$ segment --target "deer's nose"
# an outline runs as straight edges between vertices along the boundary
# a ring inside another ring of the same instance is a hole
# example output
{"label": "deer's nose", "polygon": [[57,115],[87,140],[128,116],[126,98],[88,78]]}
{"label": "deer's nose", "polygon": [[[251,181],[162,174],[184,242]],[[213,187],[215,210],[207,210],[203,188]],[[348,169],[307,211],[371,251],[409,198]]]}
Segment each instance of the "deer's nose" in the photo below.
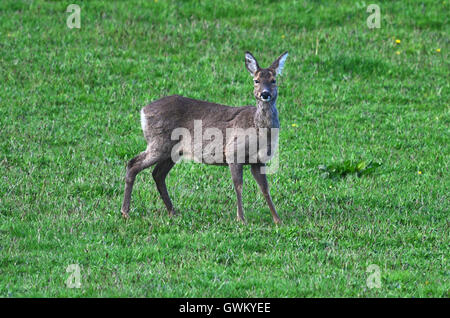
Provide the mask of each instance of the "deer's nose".
{"label": "deer's nose", "polygon": [[263,91],[260,96],[262,96],[260,97],[264,100],[269,100],[271,98],[271,94],[267,91]]}

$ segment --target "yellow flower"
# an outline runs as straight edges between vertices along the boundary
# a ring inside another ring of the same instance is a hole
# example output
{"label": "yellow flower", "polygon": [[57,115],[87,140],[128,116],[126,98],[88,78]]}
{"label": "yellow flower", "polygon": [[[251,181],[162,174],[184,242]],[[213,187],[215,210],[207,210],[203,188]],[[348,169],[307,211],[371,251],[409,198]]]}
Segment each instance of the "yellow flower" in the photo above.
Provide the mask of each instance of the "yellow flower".
{"label": "yellow flower", "polygon": [[435,50],[437,51],[436,52],[440,53],[441,51],[441,49],[439,48]]}
{"label": "yellow flower", "polygon": [[402,43],[401,42],[401,40],[400,39],[396,39],[395,43],[396,42],[398,44]]}
{"label": "yellow flower", "polygon": [[400,55],[402,53],[400,51],[396,51],[395,54]]}
{"label": "yellow flower", "polygon": [[285,37],[285,35],[282,35],[281,38],[284,39]]}
{"label": "yellow flower", "polygon": [[422,173],[422,171],[419,170],[418,173],[420,176]]}
{"label": "yellow flower", "polygon": [[292,127],[297,127],[297,125],[298,124],[294,123],[293,122]]}

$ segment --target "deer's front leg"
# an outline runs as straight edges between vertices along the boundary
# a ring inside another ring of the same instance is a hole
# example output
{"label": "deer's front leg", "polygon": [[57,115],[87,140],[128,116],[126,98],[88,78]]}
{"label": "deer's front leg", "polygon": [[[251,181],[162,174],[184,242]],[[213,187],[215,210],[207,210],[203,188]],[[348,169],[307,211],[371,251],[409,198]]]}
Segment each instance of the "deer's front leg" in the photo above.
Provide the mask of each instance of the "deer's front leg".
{"label": "deer's front leg", "polygon": [[241,222],[245,222],[242,205],[242,199],[243,177],[243,165],[241,164],[237,164],[231,163],[233,164],[229,164],[229,166],[237,198],[237,220]]}
{"label": "deer's front leg", "polygon": [[280,224],[281,220],[278,215],[275,208],[270,195],[269,188],[266,176],[265,174],[261,173],[261,168],[265,165],[259,164],[255,164],[251,165],[251,171],[254,178],[257,182],[259,186],[261,191],[263,194],[271,212],[273,219],[273,220],[276,224]]}

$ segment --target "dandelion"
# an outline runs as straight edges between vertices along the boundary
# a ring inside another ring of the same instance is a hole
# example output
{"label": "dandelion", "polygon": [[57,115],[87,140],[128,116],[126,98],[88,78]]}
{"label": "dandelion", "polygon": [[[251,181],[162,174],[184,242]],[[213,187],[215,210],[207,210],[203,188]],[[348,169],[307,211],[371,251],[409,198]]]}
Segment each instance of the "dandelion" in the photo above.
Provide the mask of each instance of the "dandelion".
{"label": "dandelion", "polygon": [[400,51],[396,51],[395,53],[396,55],[400,55],[402,53]]}
{"label": "dandelion", "polygon": [[440,53],[441,51],[440,47],[439,49],[438,47],[436,50],[437,53]]}
{"label": "dandelion", "polygon": [[420,176],[422,173],[422,171],[419,170],[418,173]]}
{"label": "dandelion", "polygon": [[290,126],[294,127],[298,127],[299,126],[295,123],[294,123]]}
{"label": "dandelion", "polygon": [[281,38],[284,39],[285,37],[285,35],[282,35]]}
{"label": "dandelion", "polygon": [[398,44],[402,43],[401,42],[401,40],[400,39],[396,39],[395,43],[396,42]]}

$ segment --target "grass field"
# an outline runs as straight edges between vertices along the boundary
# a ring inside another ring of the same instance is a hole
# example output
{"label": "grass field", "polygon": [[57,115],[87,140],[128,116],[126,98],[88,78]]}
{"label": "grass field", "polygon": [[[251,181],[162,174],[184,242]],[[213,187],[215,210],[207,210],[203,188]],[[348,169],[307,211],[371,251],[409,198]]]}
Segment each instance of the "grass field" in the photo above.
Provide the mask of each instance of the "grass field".
{"label": "grass field", "polygon": [[[449,183],[449,46],[448,1],[374,1],[381,9],[381,28],[368,29],[366,5],[363,1],[259,1],[255,4],[245,1],[25,1],[1,0],[0,11],[0,297],[194,297],[449,297]],[[165,95],[176,94],[235,106],[253,104],[252,81],[244,65],[244,51],[250,50],[265,68],[286,49],[290,54],[279,82],[278,110],[281,124],[278,172],[269,176],[272,196],[284,224],[275,227],[268,208],[247,168],[244,175],[244,208],[248,225],[237,224],[235,195],[227,168],[185,163],[175,166],[168,178],[168,188],[180,216],[169,218],[148,169],[137,176],[128,222],[120,216],[126,162],[146,148],[139,121],[139,108]],[[81,29],[68,29],[66,7],[72,2],[81,6]],[[72,264],[80,266],[81,288],[67,288],[71,273],[65,270]],[[361,177],[351,171],[360,163],[373,161],[382,165]],[[366,282],[379,273],[381,286],[372,289]],[[371,272],[371,264],[378,266],[379,271]]]}

